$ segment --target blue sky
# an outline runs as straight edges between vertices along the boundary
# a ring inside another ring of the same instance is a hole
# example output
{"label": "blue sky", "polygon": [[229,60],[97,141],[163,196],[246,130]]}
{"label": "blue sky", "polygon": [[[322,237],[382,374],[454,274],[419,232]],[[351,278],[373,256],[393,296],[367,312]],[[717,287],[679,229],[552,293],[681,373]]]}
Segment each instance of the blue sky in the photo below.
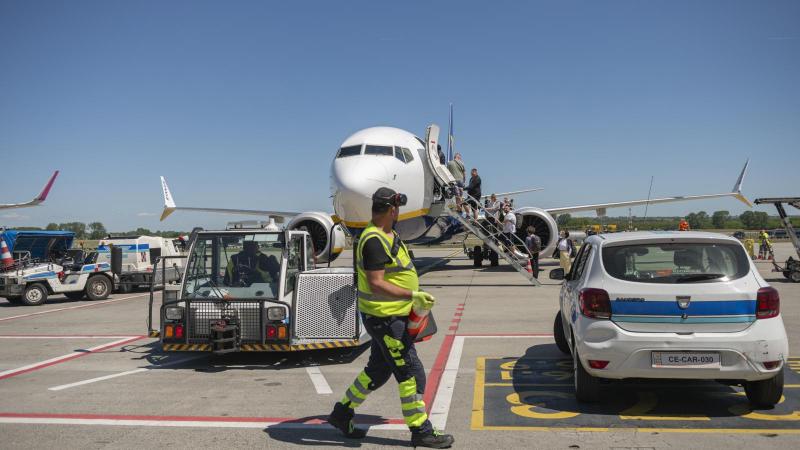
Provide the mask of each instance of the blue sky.
{"label": "blue sky", "polygon": [[[790,1],[442,2],[390,2],[0,1],[0,202],[24,201],[36,194],[53,169],[63,170],[46,205],[38,208],[0,211],[0,226],[42,225],[53,222],[102,220],[109,229],[190,229],[193,225],[221,226],[232,217],[177,212],[164,223],[157,222],[162,203],[158,175],[166,175],[179,205],[330,211],[329,163],[340,143],[356,129],[389,124],[423,135],[426,125],[435,122],[446,128],[449,102],[455,103],[456,140],[468,166],[479,167],[486,192],[541,186],[547,190],[519,197],[517,205],[557,206],[643,198],[654,175],[653,196],[717,192],[730,189],[744,161],[753,158],[745,186],[747,196],[796,195],[800,147],[800,2]],[[734,199],[652,206],[649,215],[676,215],[702,209],[744,211]],[[628,210],[610,210],[609,215],[626,215]]]}

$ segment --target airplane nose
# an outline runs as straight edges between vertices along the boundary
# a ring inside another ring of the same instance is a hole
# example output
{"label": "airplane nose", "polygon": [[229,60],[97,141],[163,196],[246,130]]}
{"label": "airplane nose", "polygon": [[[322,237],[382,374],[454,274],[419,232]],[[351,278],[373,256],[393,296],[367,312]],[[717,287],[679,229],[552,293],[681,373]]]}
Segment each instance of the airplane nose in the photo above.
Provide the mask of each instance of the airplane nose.
{"label": "airplane nose", "polygon": [[371,218],[371,199],[374,192],[381,187],[389,186],[389,175],[385,166],[371,156],[356,156],[354,157],[338,158],[333,162],[331,172],[331,188],[333,196],[333,204],[335,213],[349,226],[365,226]]}

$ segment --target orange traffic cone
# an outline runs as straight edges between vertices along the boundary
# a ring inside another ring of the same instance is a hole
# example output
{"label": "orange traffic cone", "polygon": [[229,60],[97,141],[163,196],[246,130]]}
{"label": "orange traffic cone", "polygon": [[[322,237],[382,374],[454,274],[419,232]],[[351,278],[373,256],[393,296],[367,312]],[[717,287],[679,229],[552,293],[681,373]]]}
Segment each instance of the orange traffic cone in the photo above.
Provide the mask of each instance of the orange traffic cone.
{"label": "orange traffic cone", "polygon": [[416,337],[421,331],[425,329],[428,323],[430,310],[420,307],[415,304],[409,314],[408,319],[407,330],[412,339]]}
{"label": "orange traffic cone", "polygon": [[3,268],[8,268],[14,265],[14,260],[4,239],[0,238],[0,262]]}
{"label": "orange traffic cone", "polygon": [[526,267],[527,272],[533,274],[532,267],[530,259],[528,259]]}

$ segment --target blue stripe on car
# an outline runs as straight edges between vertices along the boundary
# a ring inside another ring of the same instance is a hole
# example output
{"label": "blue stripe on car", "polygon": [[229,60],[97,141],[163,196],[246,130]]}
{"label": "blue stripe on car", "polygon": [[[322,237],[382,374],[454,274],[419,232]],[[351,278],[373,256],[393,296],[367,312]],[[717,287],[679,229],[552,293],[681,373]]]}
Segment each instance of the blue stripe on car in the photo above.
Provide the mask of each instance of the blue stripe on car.
{"label": "blue stripe on car", "polygon": [[697,301],[692,299],[687,309],[681,309],[676,300],[672,301],[649,301],[637,302],[615,301],[611,302],[612,315],[616,314],[629,315],[680,316],[684,314],[691,316],[749,315],[755,315],[756,309],[756,300]]}
{"label": "blue stripe on car", "polygon": [[681,317],[662,317],[640,316],[612,316],[613,322],[646,323],[684,323],[688,324],[707,323],[749,323],[755,321],[755,315],[750,315],[727,317],[688,317],[684,319]]}

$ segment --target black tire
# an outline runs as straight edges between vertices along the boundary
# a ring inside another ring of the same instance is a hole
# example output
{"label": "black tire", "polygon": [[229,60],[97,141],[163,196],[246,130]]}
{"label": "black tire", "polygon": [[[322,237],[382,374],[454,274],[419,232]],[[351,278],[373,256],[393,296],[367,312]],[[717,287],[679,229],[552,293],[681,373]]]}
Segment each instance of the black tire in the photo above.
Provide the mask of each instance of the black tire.
{"label": "black tire", "polygon": [[20,296],[9,296],[11,297],[6,297],[7,301],[12,304],[17,305],[18,305],[22,304]]}
{"label": "black tire", "polygon": [[85,295],[86,294],[82,291],[77,291],[79,292],[69,292],[64,294],[68,299],[75,300],[82,300]]}
{"label": "black tire", "polygon": [[103,300],[107,298],[111,292],[112,288],[112,283],[105,275],[92,275],[87,281],[85,288],[86,295],[91,300]]}
{"label": "black tire", "polygon": [[482,266],[483,256],[482,247],[477,245],[473,248],[473,263],[474,267],[480,267]]}
{"label": "black tire", "polygon": [[800,283],[800,271],[796,270],[790,272],[787,278],[793,282],[798,283]]}
{"label": "black tire", "polygon": [[494,267],[499,265],[499,257],[498,255],[495,251],[491,250],[489,252],[489,256],[490,266]]}
{"label": "black tire", "polygon": [[600,379],[589,374],[583,367],[576,348],[573,352],[574,372],[574,383],[576,399],[580,402],[586,403],[590,403],[598,401],[600,394]]}
{"label": "black tire", "polygon": [[35,283],[27,286],[20,300],[21,304],[28,306],[37,306],[45,303],[47,300],[48,293],[46,288],[42,284]]}
{"label": "black tire", "polygon": [[744,385],[746,395],[751,404],[756,407],[772,407],[779,402],[783,394],[784,382],[783,369],[772,378],[766,380],[750,382],[746,382]]}
{"label": "black tire", "polygon": [[563,323],[560,310],[556,315],[554,322],[553,329],[554,338],[557,346],[560,351],[567,355],[571,354],[569,344],[565,336],[563,325]]}
{"label": "black tire", "polygon": [[118,292],[126,294],[131,292],[133,289],[133,285],[128,281],[124,281],[119,283],[118,283],[116,287]]}

